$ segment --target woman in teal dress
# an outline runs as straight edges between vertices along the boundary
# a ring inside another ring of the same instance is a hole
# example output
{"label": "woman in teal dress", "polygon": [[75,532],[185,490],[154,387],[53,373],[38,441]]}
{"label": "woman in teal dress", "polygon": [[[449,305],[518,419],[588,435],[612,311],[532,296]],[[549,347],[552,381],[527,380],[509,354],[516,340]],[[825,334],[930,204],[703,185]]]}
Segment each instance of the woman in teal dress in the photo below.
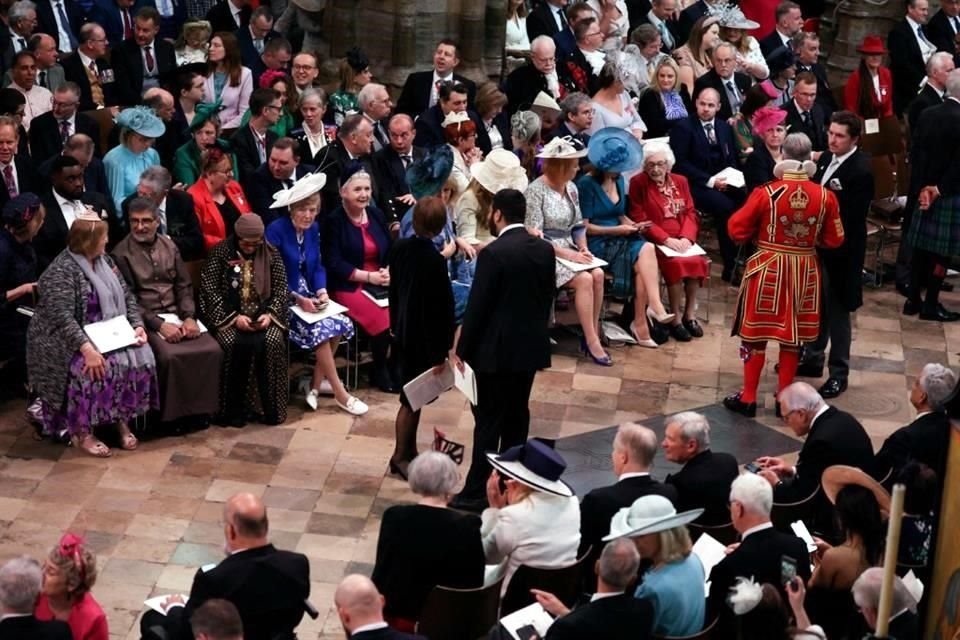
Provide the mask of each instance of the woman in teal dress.
{"label": "woman in teal dress", "polygon": [[129,196],[135,193],[141,175],[146,168],[160,164],[159,153],[151,147],[156,139],[164,134],[165,126],[149,107],[139,106],[123,110],[114,120],[120,128],[120,144],[112,149],[104,156],[103,161],[108,187],[117,212],[122,211],[122,202]]}
{"label": "woman in teal dress", "polygon": [[339,89],[330,96],[328,101],[330,108],[327,115],[331,118],[331,123],[339,127],[344,117],[351,112],[359,113],[358,92],[372,80],[372,72],[369,67],[369,57],[359,48],[355,47],[348,51],[345,58],[341,61],[339,70],[340,78]]}
{"label": "woman in teal dress", "polygon": [[661,323],[668,322],[674,317],[663,307],[659,291],[659,275],[655,246],[646,242],[641,235],[642,227],[628,218],[626,212],[626,186],[622,173],[638,168],[642,160],[642,146],[632,135],[620,128],[606,127],[592,136],[588,146],[588,158],[593,169],[576,181],[582,214],[585,223],[589,250],[595,256],[608,262],[606,269],[613,275],[613,285],[610,293],[616,298],[628,298],[633,294],[635,302],[635,319],[629,330],[639,345],[655,349],[657,343],[651,338],[647,322],[636,322],[646,317]]}

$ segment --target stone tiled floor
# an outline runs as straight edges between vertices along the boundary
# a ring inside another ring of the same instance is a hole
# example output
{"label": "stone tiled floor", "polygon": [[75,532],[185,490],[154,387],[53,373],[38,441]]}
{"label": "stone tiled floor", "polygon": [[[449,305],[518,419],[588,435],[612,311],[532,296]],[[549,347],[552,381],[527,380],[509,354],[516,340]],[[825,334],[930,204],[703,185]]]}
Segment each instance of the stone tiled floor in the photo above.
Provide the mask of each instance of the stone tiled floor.
{"label": "stone tiled floor", "polygon": [[[108,612],[112,639],[135,638],[143,600],[153,594],[188,591],[196,567],[222,557],[221,509],[224,499],[241,489],[262,495],[269,509],[273,542],[278,546],[303,552],[311,559],[312,601],[322,613],[317,621],[306,619],[300,629],[301,639],[342,638],[342,631],[331,603],[336,582],[347,572],[370,572],[381,515],[387,506],[413,498],[404,483],[384,473],[391,450],[396,398],[361,388],[359,395],[372,406],[368,415],[354,420],[325,403],[317,413],[304,413],[302,398],[295,398],[288,423],[280,427],[214,428],[184,437],[153,440],[132,453],[119,451],[109,460],[92,459],[65,447],[34,441],[19,402],[0,405],[0,561],[20,552],[42,558],[65,529],[83,534],[99,553],[100,575],[93,593]],[[601,368],[576,358],[561,345],[549,371],[538,374],[532,397],[532,434],[555,438],[578,434],[615,424],[714,403],[739,384],[738,342],[728,335],[734,292],[715,279],[705,338],[686,344],[670,343],[658,350],[614,349],[615,367]],[[913,378],[926,361],[960,365],[960,326],[943,326],[898,316],[900,299],[890,289],[866,292],[866,303],[856,316],[851,387],[835,404],[861,418],[876,444],[913,416],[906,396]],[[434,425],[442,428],[452,440],[469,443],[473,420],[463,397],[453,391],[425,409],[421,426],[421,448],[428,447]],[[765,409],[757,416],[760,423],[784,433],[773,417],[772,390],[775,380],[771,356],[763,383]],[[956,294],[944,295],[947,306],[960,307]]]}

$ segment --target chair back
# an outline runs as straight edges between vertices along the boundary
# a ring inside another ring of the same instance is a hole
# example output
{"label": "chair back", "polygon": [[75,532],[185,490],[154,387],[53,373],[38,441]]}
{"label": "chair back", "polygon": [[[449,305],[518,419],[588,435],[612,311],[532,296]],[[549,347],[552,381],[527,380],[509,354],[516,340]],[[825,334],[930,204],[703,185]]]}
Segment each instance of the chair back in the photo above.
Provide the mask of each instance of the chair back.
{"label": "chair back", "polygon": [[706,625],[704,629],[695,634],[686,636],[666,636],[654,635],[654,640],[710,640],[713,636],[714,631],[718,623],[718,618],[714,618],[710,623]]}
{"label": "chair back", "polygon": [[534,603],[535,599],[529,590],[538,589],[552,593],[567,606],[572,608],[577,602],[581,592],[580,579],[583,567],[591,556],[592,545],[574,564],[560,568],[537,568],[525,565],[521,565],[512,576],[501,604],[501,617]]}
{"label": "chair back", "polygon": [[113,112],[109,109],[99,109],[82,112],[97,122],[99,129],[100,139],[95,141],[104,154],[111,148],[110,141],[110,136],[116,125],[114,119]]}
{"label": "chair back", "polygon": [[778,530],[789,532],[791,531],[790,524],[798,520],[802,520],[809,523],[813,522],[812,517],[815,511],[814,507],[817,503],[818,496],[822,490],[821,486],[818,484],[815,490],[808,496],[795,502],[787,503],[774,503],[771,512],[771,521]]}
{"label": "chair back", "polygon": [[687,525],[691,538],[694,542],[703,534],[708,534],[722,544],[729,545],[738,542],[739,535],[731,522],[718,525],[702,525],[695,523],[691,523]]}
{"label": "chair back", "polygon": [[503,575],[498,580],[491,584],[478,588],[464,589],[436,586],[430,592],[421,611],[417,629],[417,633],[434,640],[474,640],[485,637],[498,621],[498,613]]}
{"label": "chair back", "polygon": [[203,266],[203,260],[185,261],[185,267],[191,279],[195,301],[199,303],[202,264]]}

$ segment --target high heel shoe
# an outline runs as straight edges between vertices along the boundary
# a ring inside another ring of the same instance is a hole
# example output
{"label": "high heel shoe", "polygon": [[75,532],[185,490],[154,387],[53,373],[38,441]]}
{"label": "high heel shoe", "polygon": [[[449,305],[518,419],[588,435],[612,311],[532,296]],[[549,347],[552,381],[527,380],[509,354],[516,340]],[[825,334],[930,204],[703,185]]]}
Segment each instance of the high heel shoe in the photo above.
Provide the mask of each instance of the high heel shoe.
{"label": "high heel shoe", "polygon": [[587,345],[585,337],[581,337],[580,349],[582,353],[590,357],[594,363],[600,366],[607,366],[605,367],[613,366],[613,361],[609,354],[606,354],[600,359],[591,352]]}
{"label": "high heel shoe", "polygon": [[408,471],[409,463],[408,461],[395,462],[392,458],[389,461],[389,469],[391,474],[398,475],[404,480],[408,480],[407,469]]}
{"label": "high heel shoe", "polygon": [[647,317],[653,320],[662,324],[666,324],[671,322],[675,317],[675,313],[667,313],[660,315],[655,312],[649,307],[647,307],[645,312]]}
{"label": "high heel shoe", "polygon": [[649,348],[658,348],[658,343],[651,338],[643,339],[639,338],[638,334],[635,328],[635,324],[631,323],[628,330],[633,338],[636,342],[638,346]]}

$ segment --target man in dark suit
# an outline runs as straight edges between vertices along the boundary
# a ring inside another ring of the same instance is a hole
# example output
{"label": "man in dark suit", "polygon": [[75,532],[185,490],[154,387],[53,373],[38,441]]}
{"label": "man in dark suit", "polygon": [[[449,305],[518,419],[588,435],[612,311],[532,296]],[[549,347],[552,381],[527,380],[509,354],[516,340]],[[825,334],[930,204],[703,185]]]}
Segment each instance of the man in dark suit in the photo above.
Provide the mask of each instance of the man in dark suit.
{"label": "man in dark suit", "polygon": [[717,91],[720,98],[720,106],[717,117],[727,121],[737,114],[743,101],[745,92],[751,87],[752,80],[747,74],[737,71],[737,52],[735,47],[728,43],[722,43],[714,48],[711,55],[713,68],[708,71],[695,81],[694,90],[695,98],[704,88],[711,88]]}
{"label": "man in dark suit", "polygon": [[305,601],[310,592],[308,559],[302,554],[277,549],[268,541],[268,524],[266,508],[260,498],[248,493],[240,493],[231,497],[224,506],[225,549],[229,555],[215,567],[206,571],[200,569],[196,574],[186,603],[178,596],[169,596],[164,604],[166,616],[148,610],[141,619],[141,637],[155,637],[152,627],[159,626],[165,630],[169,640],[192,640],[190,622],[194,611],[210,599],[222,598],[234,604],[240,614],[245,637],[250,638],[290,637],[305,613]]}
{"label": "man in dark suit", "polygon": [[730,522],[728,506],[730,485],[739,474],[739,468],[736,458],[730,454],[713,452],[710,447],[710,425],[703,415],[692,412],[682,412],[668,419],[662,446],[667,461],[683,465],[682,470],[667,476],[665,483],[675,488],[679,496],[675,504],[679,512],[701,508],[705,511],[696,522],[705,525],[721,525]]}
{"label": "man in dark suit", "polygon": [[33,164],[28,156],[16,154],[21,140],[16,126],[0,125],[0,178],[4,181],[0,192],[0,208],[7,203],[11,196],[26,192],[39,193],[40,182]]}
{"label": "man in dark suit", "polygon": [[592,127],[593,115],[593,103],[586,94],[576,92],[567,95],[560,103],[561,109],[560,123],[550,137],[561,137],[568,136],[578,139],[586,148],[589,143],[590,135],[586,132]]}
{"label": "man in dark suit", "polygon": [[442,122],[451,111],[466,112],[476,127],[477,136],[475,145],[480,148],[486,156],[491,150],[490,138],[477,112],[468,109],[468,91],[465,85],[457,83],[444,83],[440,86],[438,103],[425,111],[416,120],[415,127],[418,140],[423,147],[428,149],[446,143]]}
{"label": "man in dark suit", "polygon": [[810,562],[806,545],[799,537],[777,531],[769,519],[774,497],[770,486],[758,475],[746,473],[734,480],[731,486],[729,511],[734,527],[742,535],[739,546],[713,567],[709,576],[710,588],[708,599],[707,620],[716,616],[720,618],[714,635],[719,638],[733,638],[737,636],[735,615],[726,601],[737,577],[752,577],[757,584],[769,583],[777,588],[783,601],[787,601],[784,582],[784,565],[791,562],[796,568],[796,576],[806,582],[810,577]]}
{"label": "man in dark suit", "polygon": [[262,64],[261,56],[264,52],[266,44],[271,40],[281,35],[273,29],[274,18],[268,5],[263,5],[254,10],[251,15],[249,25],[245,28],[238,28],[235,33],[240,47],[242,64],[252,70],[258,64]]}
{"label": "man in dark suit", "polygon": [[[372,126],[361,114],[350,114],[344,118],[337,132],[337,139],[320,150],[315,157],[316,169],[327,176],[327,181],[321,192],[321,212],[330,213],[340,205],[339,184],[340,177],[348,164],[355,160],[364,165],[368,172],[373,176],[371,161],[373,139]],[[372,185],[375,194],[377,189],[375,178]]]}
{"label": "man in dark suit", "polygon": [[929,0],[908,0],[906,7],[907,15],[890,30],[887,40],[887,47],[889,51],[890,68],[893,83],[893,104],[895,113],[899,117],[905,112],[918,91],[920,83],[926,74],[925,65],[930,56],[936,51],[936,47],[929,40],[924,29],[929,13]]}
{"label": "man in dark suit", "polygon": [[211,25],[213,33],[220,31],[233,32],[248,26],[252,11],[248,0],[221,0],[208,10],[205,18]]}
{"label": "man in dark suit", "polygon": [[[55,92],[52,110],[33,119],[29,133],[32,159],[38,165],[61,153],[65,143],[72,134],[79,133],[86,134],[97,144],[100,138],[99,126],[96,121],[84,114],[78,112],[80,97],[80,88],[73,82],[66,84]],[[98,156],[100,151],[94,151]]]}
{"label": "man in dark suit", "polygon": [[952,54],[941,52],[937,52],[931,56],[926,65],[926,81],[917,95],[910,104],[907,114],[907,118],[911,132],[917,129],[921,113],[929,107],[941,104],[943,102],[947,76],[956,68]]}
{"label": "man in dark suit", "polygon": [[351,640],[427,640],[423,636],[405,633],[392,629],[384,620],[383,615],[384,599],[374,584],[368,577],[358,574],[352,574],[345,577],[339,584],[334,595],[334,604],[343,629]]}
{"label": "man in dark suit", "polygon": [[589,602],[571,610],[551,593],[537,590],[533,592],[541,606],[556,618],[549,628],[544,640],[568,640],[629,638],[643,640],[653,637],[654,608],[650,600],[636,598],[627,591],[636,579],[640,563],[640,557],[634,542],[628,538],[619,538],[608,543],[603,549],[596,566],[596,596]]}
{"label": "man in dark suit", "polygon": [[521,192],[506,188],[494,195],[490,220],[491,231],[498,239],[480,252],[456,354],[451,360],[462,370],[464,361],[474,369],[479,402],[472,408],[475,420],[472,461],[463,489],[450,505],[479,513],[487,504],[485,487],[490,471],[486,452],[499,452],[526,441],[529,430],[529,397],[536,372],[550,366],[550,346],[547,330],[555,286],[555,257],[550,244],[527,233],[523,226],[527,204]]}
{"label": "man in dark suit", "polygon": [[553,37],[567,26],[567,19],[565,12],[569,0],[543,0],[531,11],[526,20],[526,28],[528,37],[531,42],[539,36],[544,35]]}
{"label": "man in dark suit", "polygon": [[829,365],[829,378],[819,389],[820,396],[827,399],[836,397],[846,390],[848,383],[850,351],[852,332],[850,314],[862,305],[862,274],[866,249],[866,219],[874,193],[874,180],[868,156],[857,148],[861,132],[861,120],[850,111],[839,111],[833,114],[829,131],[829,149],[820,156],[814,179],[837,196],[845,239],[844,245],[837,249],[818,249],[823,275],[823,293],[824,309],[821,315],[821,327],[817,341],[805,346],[798,374],[809,377],[820,377],[826,357],[826,347],[830,344]]}
{"label": "man in dark suit", "polygon": [[277,140],[271,148],[267,161],[255,170],[249,184],[245,189],[253,211],[260,215],[266,225],[281,217],[290,215],[287,207],[271,209],[274,194],[281,190],[292,187],[295,182],[313,170],[312,165],[302,165],[300,161],[301,155],[299,142],[285,136]]}
{"label": "man in dark suit", "polygon": [[54,38],[57,43],[57,49],[64,54],[71,52],[78,46],[79,29],[84,22],[83,11],[74,0],[38,0],[36,6],[38,26],[37,30]]}
{"label": "man in dark suit", "polygon": [[597,18],[597,14],[591,6],[585,2],[582,1],[574,3],[567,8],[565,12],[568,24],[565,28],[552,36],[556,46],[556,57],[559,64],[569,56],[576,47],[576,40],[573,31],[573,27],[578,23],[588,18]]}
{"label": "man in dark suit", "polygon": [[370,82],[361,89],[357,97],[360,112],[371,124],[374,137],[373,150],[376,152],[390,145],[390,139],[387,130],[387,121],[394,107],[387,88],[382,84]]}
{"label": "man in dark suit", "polygon": [[819,62],[820,50],[820,41],[816,33],[801,31],[795,35],[792,41],[796,60],[796,74],[808,72],[813,74],[817,82],[816,102],[823,109],[824,115],[827,120],[838,107],[828,80],[825,67]]}
{"label": "man in dark suit", "polygon": [[191,617],[191,629],[195,640],[243,640],[243,629],[242,620],[236,606],[229,601],[219,598],[213,598],[196,608]]}
{"label": "man in dark suit", "polygon": [[633,18],[631,18],[631,33],[635,27],[645,23],[653,25],[661,36],[661,52],[669,54],[676,48],[683,45],[685,41],[681,40],[682,30],[680,23],[674,16],[677,6],[676,0],[653,0],[649,10],[641,15],[635,25]]}
{"label": "man in dark suit", "polygon": [[439,101],[439,87],[446,82],[452,82],[466,87],[468,105],[473,105],[475,98],[476,88],[474,83],[461,75],[454,73],[455,68],[459,65],[458,48],[454,41],[446,39],[438,43],[433,58],[433,71],[428,71],[411,73],[405,82],[396,106],[396,111],[416,118]]}
{"label": "man in dark suit", "polygon": [[272,39],[265,45],[262,54],[255,59],[251,69],[254,86],[260,86],[260,78],[267,70],[280,71],[289,74],[289,67],[293,52],[291,43],[285,38],[281,36]]}
{"label": "man in dark suit", "polygon": [[823,152],[827,147],[827,134],[828,120],[826,115],[816,100],[818,88],[816,77],[807,71],[796,75],[792,95],[793,99],[781,107],[787,114],[785,123],[790,133],[804,133],[810,139],[813,151]]}
{"label": "man in dark suit", "polygon": [[185,262],[203,259],[205,254],[202,234],[196,214],[193,199],[186,191],[171,189],[172,177],[169,171],[162,166],[156,165],[147,168],[140,177],[136,192],[122,202],[122,219],[127,221],[129,202],[136,197],[147,198],[155,204],[160,221],[158,233],[168,236],[175,244]]}
{"label": "man in dark suit", "polygon": [[247,125],[236,130],[230,141],[230,146],[236,158],[240,176],[238,180],[245,190],[252,186],[254,172],[267,160],[271,148],[278,138],[277,134],[270,129],[279,119],[283,103],[283,99],[274,89],[256,89],[251,95],[249,104],[251,117]]}
{"label": "man in dark suit", "polygon": [[407,211],[415,202],[406,179],[406,170],[413,163],[423,158],[426,152],[422,147],[414,146],[416,135],[413,121],[407,114],[397,114],[390,119],[388,124],[389,144],[373,154],[372,161],[374,180],[377,186],[377,191],[374,195],[375,200],[390,222],[399,221]]}
{"label": "man in dark suit", "polygon": [[7,640],[71,640],[72,636],[69,625],[65,622],[57,620],[47,621],[38,621],[34,615],[34,609],[41,590],[42,572],[40,565],[34,560],[26,556],[20,556],[7,561],[0,569],[0,638]]}
{"label": "man in dark suit", "polygon": [[943,0],[940,4],[940,8],[929,20],[926,27],[926,34],[928,39],[939,51],[949,53],[952,57],[955,53],[955,35],[960,32],[960,0]]}
{"label": "man in dark suit", "polygon": [[[899,640],[917,640],[921,639],[920,628],[920,620],[916,611],[917,602],[900,578],[894,576],[892,600],[890,607],[890,617],[887,637]],[[857,578],[851,589],[854,601],[871,631],[876,629],[883,579],[883,568],[868,568]]]}
{"label": "man in dark suit", "polygon": [[704,88],[696,98],[696,112],[691,114],[687,119],[679,121],[670,131],[670,145],[676,156],[675,172],[686,177],[689,182],[693,199],[697,209],[711,214],[715,219],[723,265],[722,280],[729,282],[733,276],[737,250],[727,232],[727,219],[744,201],[743,191],[728,186],[724,179],[714,179],[715,175],[723,169],[737,167],[736,148],[732,129],[728,123],[717,115],[720,105],[719,92],[712,88]]}
{"label": "man in dark suit", "polygon": [[134,36],[135,28],[134,17],[139,9],[145,6],[154,6],[153,0],[94,0],[90,15],[91,20],[100,25],[104,30],[110,45],[115,46],[125,40]]}
{"label": "man in dark suit", "polygon": [[928,363],[914,380],[910,395],[910,402],[918,413],[914,421],[891,434],[884,442],[876,457],[876,476],[881,479],[888,475],[894,478],[907,463],[914,460],[923,463],[935,472],[940,482],[944,482],[949,444],[950,422],[945,410],[945,405],[956,384],[956,375],[948,368],[938,363]]}
{"label": "man in dark suit", "polygon": [[[106,176],[102,161],[94,155],[95,146],[93,141],[87,134],[75,134],[68,139],[61,154],[71,156],[78,160],[83,168],[84,176],[84,190],[104,194],[109,192]],[[38,172],[42,179],[49,179],[53,163],[58,156],[54,156],[38,166]]]}
{"label": "man in dark suit", "polygon": [[768,57],[772,52],[782,46],[791,49],[791,39],[802,30],[803,22],[801,7],[796,3],[789,0],[783,0],[776,8],[775,13],[776,25],[774,31],[761,39],[759,44],[764,57]]}
{"label": "man in dark suit", "polygon": [[587,17],[572,26],[576,45],[573,50],[562,60],[557,62],[563,65],[564,73],[570,80],[571,85],[575,90],[593,96],[599,89],[599,73],[606,59],[606,53],[600,48],[604,41],[604,36],[597,18]]}
{"label": "man in dark suit", "polygon": [[80,97],[79,110],[84,111],[119,105],[114,70],[106,58],[107,40],[104,29],[96,23],[87,23],[80,29],[80,44],[77,51],[61,60],[66,80],[75,83],[80,89]]}
{"label": "man in dark suit", "polygon": [[570,90],[565,73],[562,79],[559,73],[566,68],[557,64],[557,48],[552,38],[541,36],[531,43],[531,58],[529,62],[516,68],[507,76],[504,87],[508,102],[506,111],[511,115],[520,109],[529,109],[538,94],[543,92],[555,98],[559,97],[561,93]]}
{"label": "man in dark suit", "polygon": [[155,8],[149,6],[141,8],[137,13],[134,22],[134,37],[123,41],[111,55],[115,73],[120,104],[130,106],[138,104],[145,90],[159,86],[159,78],[176,69],[176,63],[173,45],[157,37],[160,24],[160,16]]}

